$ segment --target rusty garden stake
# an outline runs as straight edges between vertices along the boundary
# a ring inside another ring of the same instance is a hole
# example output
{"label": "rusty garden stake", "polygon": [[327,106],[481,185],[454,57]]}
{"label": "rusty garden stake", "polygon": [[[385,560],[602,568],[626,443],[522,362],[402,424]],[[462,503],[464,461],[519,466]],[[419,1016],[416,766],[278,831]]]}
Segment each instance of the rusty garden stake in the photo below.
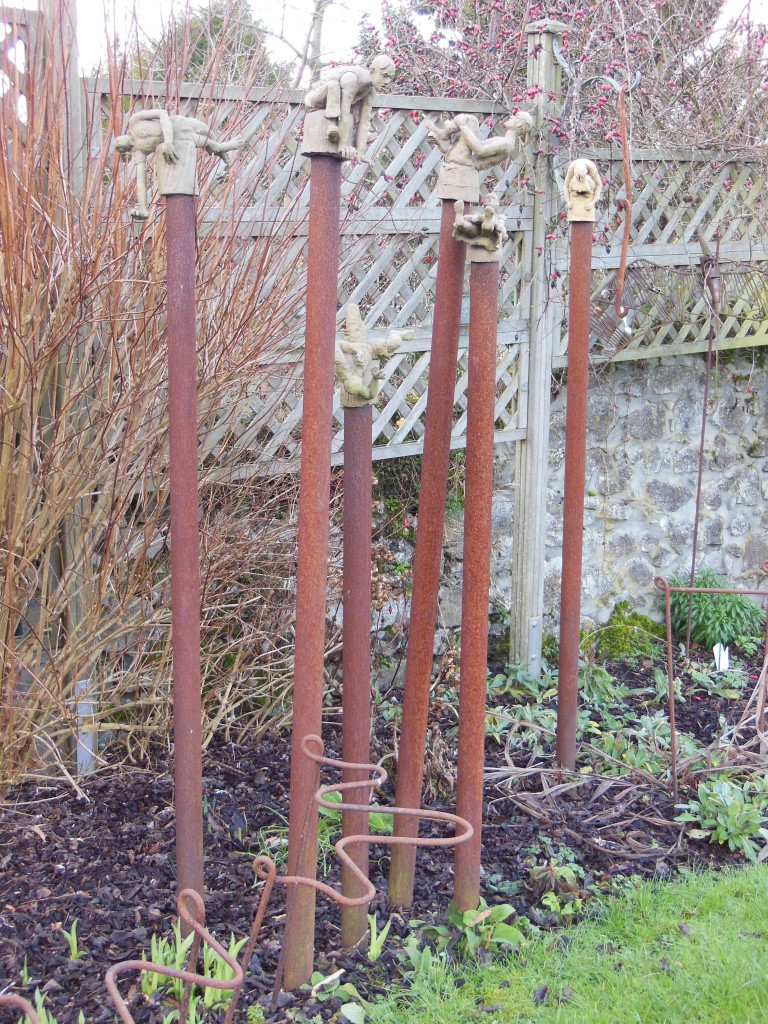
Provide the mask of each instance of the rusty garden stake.
{"label": "rusty garden stake", "polygon": [[177,882],[180,890],[190,888],[203,893],[202,729],[201,724],[200,627],[200,580],[198,518],[196,318],[195,303],[195,196],[169,193],[166,198],[169,374],[170,501],[174,738],[174,777],[176,812],[176,850]]}
{"label": "rusty garden stake", "polygon": [[[403,722],[399,744],[396,807],[414,808],[420,805],[425,753],[427,722],[442,551],[465,260],[465,245],[453,238],[455,203],[477,203],[479,198],[479,171],[509,158],[518,140],[531,128],[531,117],[523,112],[505,122],[506,135],[478,139],[479,119],[473,115],[460,114],[439,126],[427,121],[430,136],[444,155],[438,178],[438,192],[442,207],[428,395],[420,485],[419,510],[413,572],[413,585],[403,702]],[[415,867],[415,847],[405,844],[393,849],[389,881],[390,902],[405,907],[412,905]],[[405,816],[395,819],[395,836],[414,837],[417,822]]]}
{"label": "rusty garden stake", "polygon": [[[389,57],[375,57],[370,69],[341,67],[330,71],[325,81],[307,94],[302,153],[311,157],[308,250],[308,270],[301,469],[299,506],[297,587],[290,793],[288,870],[291,874],[314,879],[317,868],[318,813],[312,797],[318,783],[318,768],[301,747],[306,736],[321,732],[327,579],[336,300],[338,285],[340,208],[342,161],[347,158],[366,159],[361,149],[367,139],[374,88],[381,88],[396,72]],[[314,944],[315,892],[311,886],[290,888],[287,901],[285,941],[285,986],[291,990],[311,979]]]}
{"label": "rusty garden stake", "polygon": [[601,180],[597,168],[591,161],[581,159],[570,164],[564,181],[568,220],[572,223],[569,278],[569,331],[563,520],[564,524],[562,558],[556,751],[559,765],[574,771],[576,763],[576,747],[583,537],[584,489],[585,482],[591,264],[593,225],[596,217],[595,209],[601,190]]}
{"label": "rusty garden stake", "polygon": [[[435,633],[448,475],[466,245],[454,240],[452,234],[454,218],[453,202],[443,198],[429,383],[413,571],[413,584],[403,701],[402,728],[399,742],[396,802],[397,808],[414,808],[420,806],[430,685]],[[415,866],[415,847],[404,843],[393,848],[389,881],[389,899],[396,905],[407,907],[412,904]],[[401,815],[394,823],[394,836],[404,838],[416,836],[417,819]]]}
{"label": "rusty garden stake", "polygon": [[[344,410],[343,551],[343,680],[342,759],[349,763],[368,763],[370,756],[371,700],[371,547],[372,467],[372,405],[378,396],[380,361],[394,353],[401,341],[413,335],[412,331],[391,331],[387,339],[369,339],[358,306],[351,304],[346,309],[345,338],[336,344],[335,369],[341,388],[341,404]],[[345,947],[356,946],[368,928],[366,905],[342,905],[341,943]],[[363,805],[367,797],[368,769],[342,768],[342,779],[344,783],[359,781],[362,788],[351,792],[352,804]],[[364,833],[368,820],[366,811],[351,809],[342,812],[342,836]],[[362,895],[360,879],[345,866],[342,871],[342,890],[346,897]],[[360,844],[350,852],[361,874],[368,876],[368,845]]]}
{"label": "rusty garden stake", "polygon": [[474,831],[472,839],[456,848],[454,898],[460,912],[478,908],[480,893],[482,807],[486,703],[494,436],[499,273],[504,240],[507,236],[503,218],[497,214],[498,197],[491,195],[482,214],[465,217],[461,201],[455,204],[456,220],[453,234],[467,243],[470,266],[470,312],[467,403],[467,446],[466,451],[463,567],[457,793],[457,813],[470,822]]}
{"label": "rusty garden stake", "polygon": [[[370,692],[371,661],[371,542],[372,470],[372,407],[367,404],[361,407],[345,407],[344,418],[343,599],[344,622],[342,665],[343,675],[342,759],[347,762],[367,762],[370,758],[371,703]],[[341,944],[346,947],[354,946],[365,934],[367,927],[367,906],[342,908]],[[367,814],[350,810],[342,813],[342,836],[358,834],[366,830]],[[359,881],[346,869],[341,876],[344,895],[361,896]],[[362,874],[368,875],[368,846],[360,845],[351,854]],[[366,781],[353,768],[342,772],[342,781]],[[367,791],[362,788],[351,793],[351,802],[357,804],[366,802]]]}
{"label": "rusty garden stake", "polygon": [[204,892],[203,864],[202,755],[200,643],[200,581],[198,515],[196,316],[195,293],[196,234],[195,202],[197,148],[203,148],[229,165],[228,153],[242,145],[239,138],[223,144],[214,140],[208,126],[194,118],[169,114],[163,109],[136,112],[129,120],[126,134],[115,138],[115,149],[121,153],[132,153],[137,173],[137,205],[130,213],[135,220],[146,220],[149,216],[146,174],[147,157],[154,154],[158,193],[166,198],[170,484],[174,772],[176,823],[176,871],[178,888]]}
{"label": "rusty garden stake", "polygon": [[[341,160],[330,155],[311,156],[308,255],[308,273],[301,468],[299,504],[296,631],[290,787],[289,873],[313,878],[316,872],[318,820],[312,797],[318,785],[317,767],[303,752],[301,744],[307,735],[320,733],[323,685],[329,517],[335,324],[339,250]],[[291,889],[287,906],[285,980],[289,989],[308,981],[312,971],[315,905],[313,888]]]}
{"label": "rusty garden stake", "polygon": [[[716,236],[716,251],[714,257],[700,233],[698,237],[702,250],[701,268],[703,280],[706,287],[706,295],[710,310],[710,322],[708,334],[708,345],[705,366],[699,451],[692,540],[690,586],[694,588],[697,555],[704,459],[704,450],[708,413],[709,390],[716,332],[715,324],[719,321],[719,317],[722,295],[722,283],[719,266],[720,239],[719,232]],[[685,646],[686,660],[690,659],[691,630],[693,602],[693,590],[689,594]]]}

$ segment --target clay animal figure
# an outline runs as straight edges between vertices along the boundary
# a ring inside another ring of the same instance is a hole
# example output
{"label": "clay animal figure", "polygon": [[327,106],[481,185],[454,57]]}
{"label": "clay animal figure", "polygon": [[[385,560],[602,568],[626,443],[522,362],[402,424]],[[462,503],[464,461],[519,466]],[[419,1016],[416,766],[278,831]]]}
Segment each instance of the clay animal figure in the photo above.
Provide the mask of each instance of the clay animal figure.
{"label": "clay animal figure", "polygon": [[346,325],[344,329],[344,338],[335,343],[335,374],[342,390],[342,406],[347,407],[358,407],[374,403],[378,395],[381,375],[381,363],[395,352],[404,341],[414,337],[413,330],[391,330],[385,338],[369,338],[357,304],[349,304],[346,311]]}
{"label": "clay animal figure", "polygon": [[596,165],[587,159],[577,159],[570,164],[564,181],[564,190],[569,213],[579,212],[592,215],[589,219],[594,219],[594,211],[602,190],[602,181]]}
{"label": "clay animal figure", "polygon": [[149,217],[146,174],[147,157],[153,153],[156,159],[170,165],[179,162],[179,143],[189,142],[220,158],[225,166],[225,174],[230,164],[229,153],[242,145],[244,141],[240,137],[223,144],[214,139],[208,126],[196,118],[179,115],[170,115],[163,109],[152,109],[137,112],[129,119],[126,134],[118,136],[114,142],[115,150],[120,153],[132,153],[137,172],[137,205],[131,211],[132,218],[144,220]]}
{"label": "clay animal figure", "polygon": [[486,198],[482,212],[464,215],[464,202],[458,200],[454,205],[456,215],[453,231],[454,238],[492,253],[498,252],[508,237],[506,226],[506,217],[499,213],[499,197],[493,193]]}
{"label": "clay animal figure", "polygon": [[340,155],[346,159],[363,159],[367,147],[373,99],[376,91],[380,91],[394,78],[396,71],[394,63],[387,55],[381,54],[374,57],[369,68],[350,66],[335,67],[326,72],[325,78],[308,92],[305,98],[305,106],[310,110],[323,110],[327,120],[326,137],[329,143],[338,147]]}

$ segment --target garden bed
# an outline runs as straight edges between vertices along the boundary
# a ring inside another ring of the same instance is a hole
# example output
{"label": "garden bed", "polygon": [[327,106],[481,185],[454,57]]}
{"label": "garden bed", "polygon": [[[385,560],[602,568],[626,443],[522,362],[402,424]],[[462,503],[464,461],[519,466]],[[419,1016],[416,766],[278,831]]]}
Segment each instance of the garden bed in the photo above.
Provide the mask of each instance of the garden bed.
{"label": "garden bed", "polygon": [[[664,751],[663,707],[655,663],[609,667],[610,674],[592,681],[607,692],[584,713],[580,773],[568,776],[554,770],[550,734],[552,700],[545,686],[514,673],[492,683],[489,703],[500,717],[489,721],[482,892],[489,903],[510,903],[537,928],[551,928],[588,911],[598,894],[622,890],[632,876],[669,878],[685,867],[723,866],[744,861],[740,853],[685,836],[663,776]],[[142,956],[153,934],[167,934],[175,915],[174,832],[171,764],[160,756],[152,766],[102,770],[81,783],[81,791],[65,780],[21,787],[5,798],[0,819],[0,974],[9,990],[30,996],[39,988],[58,1023],[75,1022],[81,1008],[89,1022],[112,1021],[115,1012],[105,994],[103,974],[112,963]],[[252,858],[260,852],[284,853],[288,800],[289,744],[284,736],[268,736],[252,746],[215,742],[204,756],[207,923],[222,940],[247,934],[256,904]],[[339,950],[339,911],[322,896],[318,900],[316,967],[325,974],[339,969],[365,998],[377,998],[401,973],[397,939],[410,931],[409,918],[441,922],[452,896],[451,851],[434,849],[418,853],[415,905],[407,914],[391,910],[386,903],[387,848],[379,845],[371,853],[372,874],[381,894],[370,908],[382,925],[391,914],[391,932],[380,958],[371,964],[365,950],[350,953]],[[283,994],[273,1010],[267,1003],[278,966],[284,903],[280,889],[273,898],[246,985],[245,1004],[261,1000],[268,1020],[326,1019],[338,1010],[338,1001]],[[762,662],[745,663],[742,689],[716,694],[686,676],[677,724],[702,749],[739,719]],[[451,810],[453,686],[448,678],[433,692],[428,780],[433,806]],[[398,705],[391,700],[376,705],[376,758],[391,750]],[[169,1010],[146,999],[132,979],[123,979],[136,1020],[163,1021]],[[681,800],[695,794],[696,764],[682,768]],[[332,718],[324,733],[329,751],[339,752],[339,731]],[[624,729],[627,739],[626,753],[638,766],[623,761],[615,740]],[[339,875],[329,850],[324,865],[333,881]],[[522,707],[539,721],[523,725]],[[323,833],[334,833],[333,817],[323,822]],[[607,736],[614,745],[605,753]]]}

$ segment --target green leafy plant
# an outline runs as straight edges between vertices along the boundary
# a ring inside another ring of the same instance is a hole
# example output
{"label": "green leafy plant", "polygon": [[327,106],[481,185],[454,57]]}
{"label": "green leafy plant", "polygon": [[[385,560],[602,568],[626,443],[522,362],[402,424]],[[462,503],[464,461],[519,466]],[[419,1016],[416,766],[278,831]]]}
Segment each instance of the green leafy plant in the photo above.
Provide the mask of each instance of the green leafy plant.
{"label": "green leafy plant", "polygon": [[768,829],[764,827],[766,816],[761,806],[752,799],[751,784],[720,777],[709,783],[703,782],[698,786],[697,799],[681,805],[682,813],[677,816],[676,821],[696,823],[699,827],[690,829],[688,834],[694,838],[710,837],[710,843],[727,844],[730,850],[740,850],[749,860],[756,861],[759,850],[756,840],[760,838],[768,841]]}
{"label": "green leafy plant", "polygon": [[302,989],[311,991],[314,998],[320,1002],[345,996],[356,1000],[358,1004],[364,1008],[366,1003],[360,994],[352,983],[344,983],[340,980],[345,970],[342,969],[334,974],[327,976],[317,971],[312,973],[309,984],[301,985]]}
{"label": "green leafy plant", "polygon": [[[476,958],[481,952],[496,951],[505,948],[517,948],[525,943],[525,936],[519,928],[507,922],[516,916],[516,912],[510,904],[499,904],[491,907],[481,898],[478,909],[460,912],[453,900],[449,906],[446,917],[447,925],[430,926],[424,927],[424,934],[435,940],[437,953],[447,955],[455,950],[459,958]],[[410,922],[417,925],[421,922]]]}
{"label": "green leafy plant", "polygon": [[740,670],[735,668],[720,672],[714,670],[706,666],[700,666],[694,663],[688,668],[693,685],[692,689],[700,690],[709,695],[713,695],[728,699],[738,698],[747,681],[746,675]]}
{"label": "green leafy plant", "polygon": [[[710,649],[720,642],[725,646],[734,646],[738,638],[758,634],[765,621],[765,614],[762,608],[747,596],[739,594],[714,594],[698,593],[693,595],[691,615],[691,640]],[[689,595],[685,593],[671,593],[670,598],[672,633],[675,637],[684,639],[686,635],[689,600]],[[693,585],[704,588],[724,588],[728,583],[711,569],[703,568],[696,571]],[[689,585],[690,577],[670,577],[670,585],[674,587],[684,587]]]}
{"label": "green leafy plant", "polygon": [[422,943],[415,934],[411,933],[406,940],[402,950],[397,954],[400,961],[403,965],[404,970],[415,978],[420,978],[428,975],[438,966],[445,965],[445,952],[435,954],[427,943]]}
{"label": "green leafy plant", "polygon": [[765,648],[765,636],[762,634],[737,636],[734,642],[735,647],[748,657],[752,657]]}
{"label": "green leafy plant", "polygon": [[367,956],[369,961],[374,962],[379,958],[382,952],[391,927],[391,917],[386,923],[382,929],[378,931],[376,914],[367,916],[369,927],[369,944]]}
{"label": "green leafy plant", "polygon": [[[181,924],[178,919],[174,925],[171,937],[152,935],[150,941],[150,949],[149,956],[142,951],[142,960],[178,970],[184,970],[194,937],[192,933],[183,938],[181,934]],[[183,995],[183,981],[154,972],[144,971],[141,975],[141,990],[148,997],[152,997],[161,990],[167,998],[172,998],[180,1002]]]}
{"label": "green leafy plant", "polygon": [[513,724],[508,709],[503,706],[499,706],[490,709],[486,715],[485,724],[485,734],[486,738],[500,745],[503,744],[511,726]]}
{"label": "green leafy plant", "polygon": [[[393,825],[393,815],[382,812],[370,811],[368,815],[368,827],[373,834],[382,835],[391,834]],[[330,826],[340,830],[342,821],[342,810],[340,806],[331,808],[320,805],[319,810],[321,818],[328,822]],[[323,795],[324,801],[341,805],[343,796],[338,792],[330,792]]]}
{"label": "green leafy plant", "polygon": [[[41,1024],[57,1024],[56,1019],[50,1012],[45,1005],[45,996],[36,987],[34,995],[34,1004],[37,1015]],[[77,1024],[85,1024],[85,1017],[83,1011],[80,1011],[77,1020]],[[29,1016],[19,1019],[18,1024],[29,1024]]]}
{"label": "green leafy plant", "polygon": [[[665,712],[659,711],[653,715],[627,716],[623,722],[607,723],[603,722],[600,736],[592,742],[593,750],[605,755],[610,761],[599,766],[602,773],[610,775],[622,775],[634,769],[644,771],[657,776],[664,774],[670,767],[669,751],[671,743],[671,730],[669,720]],[[685,759],[696,759],[706,764],[707,755],[694,738],[687,733],[677,731],[678,755]]]}
{"label": "green leafy plant", "polygon": [[574,897],[570,899],[564,899],[554,892],[548,892],[543,895],[541,899],[542,905],[553,915],[560,921],[564,922],[574,920],[582,911],[584,900],[579,897]]}
{"label": "green leafy plant", "polygon": [[545,673],[539,676],[532,675],[521,661],[506,666],[504,671],[489,678],[487,688],[489,697],[511,695],[521,699],[547,700],[557,693],[557,681],[552,675]]}
{"label": "green leafy plant", "polygon": [[602,666],[589,662],[579,661],[579,690],[584,699],[598,705],[606,705],[619,703],[629,692],[626,686],[620,683]]}
{"label": "green leafy plant", "polygon": [[[194,937],[193,932],[182,938],[181,923],[177,919],[170,937],[152,936],[150,942],[150,954],[142,953],[142,960],[178,970],[184,970],[187,966],[190,951]],[[180,1004],[183,1000],[184,984],[181,980],[151,971],[143,971],[141,977],[141,989],[146,996]],[[189,1013],[186,1024],[196,1024],[198,1006],[205,1011],[225,1008],[231,998],[231,991],[202,986],[199,992],[194,992],[190,1000]],[[202,950],[203,960],[203,975],[217,981],[231,981],[234,977],[234,969],[213,949],[205,943]],[[231,934],[228,949],[229,956],[236,960],[248,937],[238,940]],[[167,1021],[178,1019],[178,1011],[174,1010],[165,1017]]]}
{"label": "green leafy plant", "polygon": [[77,929],[78,918],[75,918],[70,929],[61,928],[61,933],[64,937],[67,943],[69,950],[69,960],[75,961],[86,956],[86,952],[78,948]]}

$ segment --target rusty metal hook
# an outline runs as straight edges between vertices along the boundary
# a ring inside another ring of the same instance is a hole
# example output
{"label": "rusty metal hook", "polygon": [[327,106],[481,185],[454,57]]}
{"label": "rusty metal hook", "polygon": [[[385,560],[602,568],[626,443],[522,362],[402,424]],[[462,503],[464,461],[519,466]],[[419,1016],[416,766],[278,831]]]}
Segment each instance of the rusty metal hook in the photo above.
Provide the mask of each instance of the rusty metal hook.
{"label": "rusty metal hook", "polygon": [[[301,750],[308,758],[321,766],[370,772],[374,777],[366,782],[354,781],[323,785],[314,794],[315,803],[334,810],[409,816],[452,824],[457,828],[454,835],[433,838],[403,837],[362,834],[344,836],[334,845],[338,858],[364,888],[363,894],[353,898],[345,896],[330,885],[312,878],[297,875],[277,876],[274,862],[264,854],[255,858],[253,864],[254,874],[266,883],[239,964],[205,928],[205,909],[201,895],[192,889],[184,889],[178,896],[178,914],[194,935],[187,968],[197,966],[201,942],[207,943],[228,965],[234,974],[230,981],[218,981],[188,969],[181,970],[142,960],[125,961],[112,966],[106,973],[105,984],[123,1024],[135,1024],[129,1008],[119,992],[116,980],[119,975],[132,971],[149,972],[181,980],[185,983],[182,1017],[186,1019],[192,985],[232,992],[223,1024],[231,1024],[242,992],[245,974],[251,961],[274,885],[310,887],[326,895],[341,906],[359,906],[370,903],[376,893],[375,887],[346,850],[359,843],[427,847],[454,846],[469,840],[475,832],[470,823],[458,815],[435,810],[389,807],[333,802],[326,799],[327,794],[367,787],[373,791],[387,780],[387,772],[380,765],[346,762],[325,756],[323,742],[319,736],[311,734],[303,738]],[[21,997],[0,997],[0,1006],[5,1002],[22,1008],[28,1014],[31,1024],[41,1024],[30,1004]],[[276,989],[281,981],[282,965],[276,981]]]}
{"label": "rusty metal hook", "polygon": [[[347,847],[361,843],[396,846],[438,847],[458,845],[472,838],[475,830],[466,819],[452,813],[418,808],[405,808],[329,801],[323,798],[330,792],[339,793],[366,786],[372,790],[384,784],[388,776],[386,770],[379,765],[346,762],[324,756],[324,743],[319,736],[309,734],[302,740],[301,749],[308,758],[319,765],[374,773],[376,777],[366,782],[354,781],[320,786],[313,797],[318,805],[334,810],[359,811],[396,816],[407,816],[453,824],[457,830],[455,835],[433,838],[363,834],[344,836],[335,845],[336,854],[342,863],[365,889],[364,894],[353,898],[345,896],[326,883],[307,877],[290,875],[277,877],[274,882],[281,885],[305,885],[323,893],[341,906],[360,906],[368,903],[375,897],[376,889],[347,852]],[[254,869],[259,877],[263,876],[254,863]]]}
{"label": "rusty metal hook", "polygon": [[5,1006],[14,1007],[21,1010],[26,1016],[30,1024],[41,1024],[40,1019],[35,1009],[28,1000],[18,995],[11,993],[2,993],[0,996],[0,1007]]}
{"label": "rusty metal hook", "polygon": [[617,278],[617,286],[614,307],[617,317],[622,320],[628,314],[628,308],[623,305],[623,293],[632,216],[631,187],[631,165],[627,130],[625,100],[625,94],[638,84],[637,78],[632,86],[625,82],[620,87],[618,91],[618,114],[621,137],[625,191],[625,197],[617,201],[617,207],[625,214],[620,261]]}
{"label": "rusty metal hook", "polygon": [[204,926],[205,912],[203,900],[199,893],[191,889],[184,889],[178,894],[177,904],[179,916],[194,935],[187,966],[196,966],[202,941],[209,945],[229,967],[234,977],[228,981],[206,977],[193,970],[182,970],[142,960],[123,961],[109,968],[105,976],[105,985],[123,1024],[134,1024],[134,1020],[126,1003],[119,991],[116,980],[119,975],[133,971],[154,973],[183,981],[185,985],[181,1019],[186,1020],[192,985],[232,992],[233,996],[238,995],[244,980],[243,968]]}

